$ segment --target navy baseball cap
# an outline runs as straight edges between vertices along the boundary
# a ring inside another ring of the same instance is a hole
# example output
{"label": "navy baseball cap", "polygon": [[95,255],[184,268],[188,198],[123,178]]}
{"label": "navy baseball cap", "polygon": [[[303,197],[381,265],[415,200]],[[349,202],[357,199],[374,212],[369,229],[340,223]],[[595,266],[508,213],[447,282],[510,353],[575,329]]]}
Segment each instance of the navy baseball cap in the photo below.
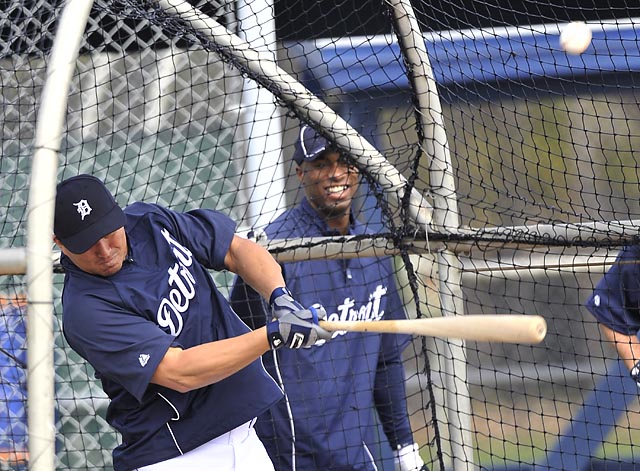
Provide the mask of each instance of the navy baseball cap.
{"label": "navy baseball cap", "polygon": [[331,144],[323,137],[317,133],[314,129],[307,125],[301,127],[293,156],[294,161],[299,165],[304,161],[312,161],[319,157],[323,152],[331,147]]}
{"label": "navy baseball cap", "polygon": [[58,183],[55,206],[54,234],[70,252],[77,254],[84,253],[103,237],[125,225],[125,217],[124,213],[102,181],[92,175],[78,175]]}

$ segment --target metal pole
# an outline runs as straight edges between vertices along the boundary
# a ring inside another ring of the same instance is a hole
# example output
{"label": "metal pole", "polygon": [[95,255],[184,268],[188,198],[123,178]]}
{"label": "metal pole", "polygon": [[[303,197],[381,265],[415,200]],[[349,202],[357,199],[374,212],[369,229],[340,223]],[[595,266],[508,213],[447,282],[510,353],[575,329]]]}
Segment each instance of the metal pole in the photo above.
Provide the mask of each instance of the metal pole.
{"label": "metal pole", "polygon": [[54,369],[52,236],[53,232],[54,205],[59,153],[67,109],[68,91],[77,58],[82,37],[93,2],[89,0],[69,0],[63,10],[48,65],[37,122],[27,212],[27,252],[26,261],[27,283],[27,326],[29,466],[30,471],[53,471],[55,467],[55,373]]}
{"label": "metal pole", "polygon": [[[243,187],[247,192],[248,209],[243,224],[251,228],[263,227],[276,217],[278,212],[283,210],[281,199],[285,189],[285,177],[282,159],[282,131],[281,112],[275,104],[273,95],[267,90],[258,86],[256,82],[247,78],[242,93],[242,101],[239,125],[247,141]],[[276,52],[275,7],[272,0],[238,0],[237,5],[238,33],[252,48],[271,61],[276,62]]]}
{"label": "metal pole", "polygon": [[[425,42],[411,4],[409,0],[387,0],[394,17],[398,39],[407,67],[414,94],[417,109],[415,114],[423,151],[430,160],[430,183],[434,206],[431,225],[441,231],[458,230],[460,223],[453,170],[439,97],[433,73],[426,50]],[[454,471],[474,471],[472,439],[472,416],[470,395],[467,385],[466,352],[464,341],[451,340],[441,344],[450,351],[443,355],[442,366],[445,376],[445,410]],[[462,266],[455,253],[445,248],[436,252],[439,271],[439,296],[443,316],[463,314],[462,289]]]}

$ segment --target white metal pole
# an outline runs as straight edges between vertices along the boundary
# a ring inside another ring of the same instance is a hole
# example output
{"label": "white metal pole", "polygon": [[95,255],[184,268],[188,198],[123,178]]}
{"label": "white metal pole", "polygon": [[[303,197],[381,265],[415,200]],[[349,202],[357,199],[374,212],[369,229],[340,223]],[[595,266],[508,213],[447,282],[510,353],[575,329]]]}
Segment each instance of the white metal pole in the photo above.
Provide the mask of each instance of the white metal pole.
{"label": "white metal pole", "polygon": [[29,470],[34,471],[53,471],[55,467],[55,373],[54,368],[52,236],[53,232],[55,189],[57,179],[58,159],[67,107],[68,91],[78,54],[81,40],[93,2],[92,0],[69,0],[64,7],[54,41],[53,49],[48,62],[46,79],[38,113],[29,191],[27,218],[27,253],[26,260],[28,304],[27,308],[28,412],[29,454]]}
{"label": "white metal pole", "polygon": [[[256,82],[246,78],[242,94],[240,120],[241,134],[247,140],[243,187],[247,193],[248,210],[242,225],[249,227],[263,227],[276,217],[278,212],[284,210],[282,198],[285,188],[285,176],[282,158],[282,113],[275,104],[273,95],[268,90],[257,86]],[[238,34],[255,50],[275,63],[276,59],[276,46],[275,9],[272,0],[238,0],[237,7]]]}
{"label": "white metal pole", "polygon": [[[398,40],[401,44],[417,103],[416,118],[423,135],[422,147],[429,161],[429,179],[434,205],[432,226],[444,231],[459,230],[460,223],[454,175],[439,97],[423,36],[409,0],[387,0],[395,18]],[[441,362],[445,373],[445,409],[454,471],[471,471],[475,469],[472,441],[472,415],[470,394],[467,385],[466,348],[463,340],[450,340],[441,344],[449,350]],[[437,261],[439,272],[439,293],[442,315],[463,315],[462,288],[462,265],[454,252],[445,248],[437,252]]]}

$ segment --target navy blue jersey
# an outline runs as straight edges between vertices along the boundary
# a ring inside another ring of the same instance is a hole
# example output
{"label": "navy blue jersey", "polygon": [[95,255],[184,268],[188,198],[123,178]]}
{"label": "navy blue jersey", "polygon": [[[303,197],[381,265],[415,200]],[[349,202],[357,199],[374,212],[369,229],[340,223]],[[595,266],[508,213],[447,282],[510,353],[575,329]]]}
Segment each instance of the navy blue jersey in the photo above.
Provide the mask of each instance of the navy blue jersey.
{"label": "navy blue jersey", "polygon": [[[380,415],[385,432],[392,446],[413,442],[407,415],[401,352],[409,340],[408,336],[349,332],[337,332],[329,342],[296,351],[282,349],[268,353],[263,357],[267,368],[283,387],[286,397],[259,419],[256,428],[278,471],[374,470],[371,445],[379,442],[374,414],[376,410]],[[383,319],[400,319],[406,316],[395,285],[391,260],[387,258],[357,258],[346,260],[322,260],[284,263],[283,272],[287,285],[294,298],[304,306],[320,303],[327,309],[328,320],[360,320],[373,322]],[[299,206],[283,214],[265,229],[269,239],[277,239],[332,235],[331,231],[305,200]],[[237,279],[231,295],[232,306],[245,321],[255,327],[263,325],[270,314],[260,296]],[[351,234],[363,234],[363,225],[354,223],[351,228]]]}
{"label": "navy blue jersey", "polygon": [[186,348],[243,334],[250,330],[233,311],[215,285],[207,269],[221,270],[235,230],[234,222],[220,213],[203,209],[180,214],[151,204],[135,203],[125,209],[126,219],[125,229],[129,246],[129,257],[119,272],[108,277],[90,275],[75,267],[66,256],[61,259],[66,272],[62,301],[64,334],[71,347],[93,366],[104,390],[111,400],[107,415],[108,422],[122,434],[122,443],[114,452],[114,470],[128,470],[173,458],[233,429],[263,412],[283,395],[258,360],[228,378],[209,386],[185,393],[149,383],[157,367],[170,346]]}
{"label": "navy blue jersey", "polygon": [[640,246],[630,246],[623,248],[612,266],[597,284],[592,294],[587,301],[586,306],[599,322],[620,333],[627,335],[636,335],[640,327]]}

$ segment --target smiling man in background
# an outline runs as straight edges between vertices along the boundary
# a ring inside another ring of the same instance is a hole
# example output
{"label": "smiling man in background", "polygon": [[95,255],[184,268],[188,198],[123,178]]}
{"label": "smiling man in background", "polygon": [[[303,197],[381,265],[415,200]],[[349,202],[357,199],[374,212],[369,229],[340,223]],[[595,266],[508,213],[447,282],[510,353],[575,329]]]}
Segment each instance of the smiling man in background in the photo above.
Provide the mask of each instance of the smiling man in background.
{"label": "smiling man in background", "polygon": [[[285,391],[285,397],[258,419],[256,429],[278,471],[373,471],[378,469],[372,448],[377,441],[376,410],[393,451],[396,471],[426,470],[413,439],[407,412],[401,352],[410,340],[407,336],[350,332],[337,332],[330,343],[322,342],[291,355],[283,350],[268,352],[263,358],[267,369]],[[302,126],[294,155],[297,176],[304,190],[305,197],[299,205],[285,212],[264,229],[269,239],[289,239],[303,237],[353,235],[363,234],[366,228],[354,219],[352,203],[360,182],[359,170],[344,155],[308,126]],[[283,273],[289,294],[304,306],[319,302],[325,307],[329,320],[363,320],[402,319],[406,316],[395,285],[391,260],[386,258],[329,259],[284,263]],[[254,329],[268,322],[269,313],[259,295],[238,278],[231,295],[232,308]]]}

